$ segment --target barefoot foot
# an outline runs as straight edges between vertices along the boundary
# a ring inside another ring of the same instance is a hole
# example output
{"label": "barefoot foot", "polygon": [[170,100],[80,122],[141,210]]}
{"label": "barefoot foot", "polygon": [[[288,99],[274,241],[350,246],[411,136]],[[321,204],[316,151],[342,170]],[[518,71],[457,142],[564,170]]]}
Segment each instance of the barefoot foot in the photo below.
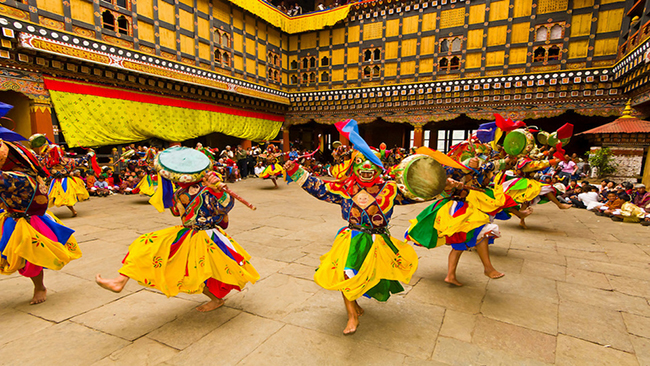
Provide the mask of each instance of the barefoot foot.
{"label": "barefoot foot", "polygon": [[359,323],[358,318],[350,318],[343,332],[345,336],[346,335],[351,335],[355,333],[359,325]]}
{"label": "barefoot foot", "polygon": [[573,206],[570,204],[561,204],[557,206],[561,209],[564,210],[571,208]]}
{"label": "barefoot foot", "polygon": [[464,285],[463,284],[459,282],[456,278],[452,278],[447,277],[444,281],[449,284],[454,285],[459,287]]}
{"label": "barefoot foot", "polygon": [[497,279],[502,277],[506,275],[505,274],[497,271],[498,270],[492,270],[490,271],[486,271],[485,274],[488,277],[492,279]]}
{"label": "barefoot foot", "polygon": [[216,300],[212,300],[207,303],[197,307],[196,309],[200,312],[208,312],[216,309],[224,305],[224,300],[222,299],[214,299]]}
{"label": "barefoot foot", "polygon": [[127,282],[129,278],[125,276],[121,276],[117,278],[113,279],[103,279],[98,273],[96,276],[96,283],[101,287],[110,291],[118,293],[122,291]]}
{"label": "barefoot foot", "polygon": [[30,301],[30,305],[34,305],[37,304],[42,303],[47,300],[46,299],[47,289],[44,287],[40,289],[34,289],[34,294],[32,300]]}
{"label": "barefoot foot", "polygon": [[520,221],[519,226],[520,226],[524,229],[527,229],[527,226],[524,219],[522,218]]}

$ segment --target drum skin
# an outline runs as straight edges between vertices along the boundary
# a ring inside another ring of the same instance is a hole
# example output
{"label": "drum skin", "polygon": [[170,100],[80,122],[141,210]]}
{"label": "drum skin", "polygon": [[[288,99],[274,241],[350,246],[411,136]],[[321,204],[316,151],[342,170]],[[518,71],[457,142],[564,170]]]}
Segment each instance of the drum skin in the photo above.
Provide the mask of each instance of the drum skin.
{"label": "drum skin", "polygon": [[155,159],[154,166],[161,176],[171,181],[184,183],[195,182],[201,180],[207,171],[212,167],[212,163],[206,155],[199,151],[194,149],[182,147],[171,147],[158,154]]}
{"label": "drum skin", "polygon": [[423,201],[432,199],[439,195],[444,189],[446,184],[446,173],[444,167],[434,159],[429,156],[421,154],[415,154],[404,159],[394,170],[395,176],[395,180],[400,190],[406,198],[417,201]]}
{"label": "drum skin", "polygon": [[535,145],[535,141],[533,135],[528,131],[524,129],[515,129],[507,134],[504,140],[503,146],[505,151],[509,154],[515,156],[526,155],[532,150]]}

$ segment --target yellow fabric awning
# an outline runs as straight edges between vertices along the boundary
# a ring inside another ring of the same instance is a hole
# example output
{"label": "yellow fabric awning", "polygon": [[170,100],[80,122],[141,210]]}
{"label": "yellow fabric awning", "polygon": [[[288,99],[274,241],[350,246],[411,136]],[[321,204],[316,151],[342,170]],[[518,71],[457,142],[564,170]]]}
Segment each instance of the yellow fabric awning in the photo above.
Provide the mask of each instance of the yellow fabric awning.
{"label": "yellow fabric awning", "polygon": [[150,138],[157,138],[168,141],[183,141],[216,132],[254,141],[269,140],[274,139],[278,134],[284,121],[284,116],[243,110],[211,104],[136,92],[126,89],[105,87],[94,84],[46,78],[45,85],[49,92],[66,141],[72,147],[87,147],[136,142]]}
{"label": "yellow fabric awning", "polygon": [[347,17],[352,4],[340,6],[333,9],[327,10],[291,17],[264,1],[260,0],[231,0],[229,1],[256,15],[286,33],[292,34],[322,29],[328,26],[332,26]]}

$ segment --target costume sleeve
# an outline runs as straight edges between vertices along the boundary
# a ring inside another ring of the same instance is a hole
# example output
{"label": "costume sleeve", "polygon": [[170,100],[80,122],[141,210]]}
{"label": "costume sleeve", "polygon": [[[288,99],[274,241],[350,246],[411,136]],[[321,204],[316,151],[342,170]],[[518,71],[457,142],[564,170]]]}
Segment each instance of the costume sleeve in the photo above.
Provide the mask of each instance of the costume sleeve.
{"label": "costume sleeve", "polygon": [[346,196],[345,192],[342,188],[340,184],[329,182],[325,182],[318,178],[314,177],[301,167],[300,167],[290,175],[291,179],[299,184],[301,188],[319,200],[336,204],[341,204]]}

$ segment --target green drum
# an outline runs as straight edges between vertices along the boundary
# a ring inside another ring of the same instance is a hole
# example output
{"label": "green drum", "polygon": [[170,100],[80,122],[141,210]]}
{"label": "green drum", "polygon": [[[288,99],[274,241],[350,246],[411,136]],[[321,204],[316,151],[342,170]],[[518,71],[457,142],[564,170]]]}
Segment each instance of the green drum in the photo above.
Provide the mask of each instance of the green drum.
{"label": "green drum", "polygon": [[440,194],[444,190],[446,183],[446,172],[442,165],[430,156],[421,154],[415,154],[404,159],[393,171],[395,174],[395,180],[400,190],[406,198],[416,201],[424,201],[433,199]]}
{"label": "green drum", "polygon": [[206,172],[212,167],[212,162],[206,155],[199,151],[194,149],[183,147],[173,147],[165,150],[158,154],[153,162],[156,169],[162,177],[174,182],[188,183],[200,181],[204,177]]}
{"label": "green drum", "polygon": [[533,149],[535,145],[535,141],[533,135],[528,130],[524,129],[515,129],[507,134],[504,140],[503,146],[505,151],[510,155],[517,156],[522,156],[527,154]]}

